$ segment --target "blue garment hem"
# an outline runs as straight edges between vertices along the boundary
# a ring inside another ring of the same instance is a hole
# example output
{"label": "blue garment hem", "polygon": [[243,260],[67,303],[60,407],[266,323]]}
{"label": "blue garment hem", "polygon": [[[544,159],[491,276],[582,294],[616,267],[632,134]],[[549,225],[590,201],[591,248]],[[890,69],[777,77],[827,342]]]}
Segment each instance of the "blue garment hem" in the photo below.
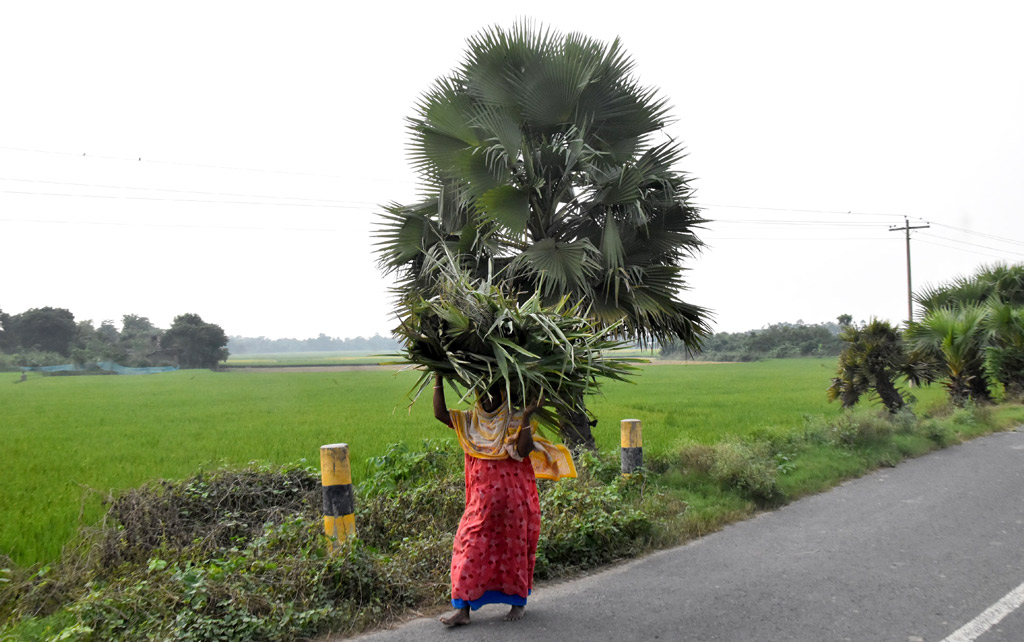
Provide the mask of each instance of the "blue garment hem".
{"label": "blue garment hem", "polygon": [[453,598],[451,601],[453,607],[457,609],[462,609],[468,606],[473,610],[477,610],[482,606],[488,604],[507,604],[513,606],[525,606],[527,603],[527,597],[516,595],[510,595],[500,591],[494,590],[488,590],[480,597],[473,600],[465,600]]}

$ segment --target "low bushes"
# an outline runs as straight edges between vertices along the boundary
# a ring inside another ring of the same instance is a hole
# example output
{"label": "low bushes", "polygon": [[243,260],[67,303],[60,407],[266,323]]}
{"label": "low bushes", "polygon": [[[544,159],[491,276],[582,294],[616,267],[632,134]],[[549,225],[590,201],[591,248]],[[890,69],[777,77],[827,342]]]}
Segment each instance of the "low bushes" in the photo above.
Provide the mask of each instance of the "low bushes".
{"label": "low bushes", "polygon": [[[110,500],[104,523],[88,531],[52,565],[21,569],[0,556],[0,640],[294,640],[329,632],[353,633],[393,619],[412,609],[440,607],[448,598],[448,574],[453,536],[464,506],[463,454],[449,441],[427,441],[419,446],[395,445],[369,463],[369,473],[357,489],[357,538],[343,543],[335,553],[322,533],[319,474],[313,469],[257,466],[196,475],[183,481],[153,483]],[[539,483],[543,519],[535,572],[538,580],[561,577],[703,534],[754,512],[830,486],[847,477],[992,429],[992,412],[987,407],[935,410],[923,418],[862,408],[831,421],[809,417],[801,428],[764,430],[748,440],[728,439],[715,444],[684,443],[669,454],[648,458],[648,468],[627,478],[620,475],[617,455],[584,453],[577,458],[578,480]]]}
{"label": "low bushes", "polygon": [[[446,601],[453,535],[462,512],[464,497],[462,456],[449,441],[427,441],[420,449],[398,444],[371,462],[371,474],[357,492],[358,538],[345,543],[334,554],[322,532],[319,474],[310,468],[274,469],[259,466],[200,475],[178,482],[159,482],[132,491],[112,500],[103,525],[89,532],[54,565],[19,571],[6,563],[0,576],[0,620],[13,624],[0,639],[127,640],[291,640],[328,631],[354,632],[394,618],[410,608],[436,606]],[[581,456],[578,480],[540,484],[543,521],[537,568],[537,579],[552,578],[636,554],[648,548],[656,512],[643,503],[644,478],[621,481],[613,456]]]}

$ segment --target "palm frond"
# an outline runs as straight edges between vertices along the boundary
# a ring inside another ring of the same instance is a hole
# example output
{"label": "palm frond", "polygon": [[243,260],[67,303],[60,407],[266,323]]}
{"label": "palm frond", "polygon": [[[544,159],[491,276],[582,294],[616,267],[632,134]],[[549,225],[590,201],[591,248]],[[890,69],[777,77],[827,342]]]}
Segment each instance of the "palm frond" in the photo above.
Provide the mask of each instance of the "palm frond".
{"label": "palm frond", "polygon": [[617,327],[600,328],[583,316],[579,304],[570,306],[564,298],[552,305],[543,305],[538,293],[519,303],[506,295],[507,286],[471,277],[450,257],[440,260],[438,294],[429,298],[416,296],[409,300],[396,333],[403,342],[405,358],[423,371],[408,395],[415,401],[436,372],[466,390],[463,399],[470,399],[500,385],[513,405],[526,406],[543,396],[551,411],[542,414],[554,427],[557,414],[568,411],[579,411],[583,393],[595,391],[602,379],[625,380],[636,371],[637,359],[610,356],[622,343],[612,338]]}

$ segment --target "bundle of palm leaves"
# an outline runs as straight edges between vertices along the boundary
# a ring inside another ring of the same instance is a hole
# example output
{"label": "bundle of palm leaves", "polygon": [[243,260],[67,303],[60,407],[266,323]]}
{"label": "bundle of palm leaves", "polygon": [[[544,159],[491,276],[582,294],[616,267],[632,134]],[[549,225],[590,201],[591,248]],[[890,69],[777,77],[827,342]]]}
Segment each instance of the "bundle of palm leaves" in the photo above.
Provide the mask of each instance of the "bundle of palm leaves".
{"label": "bundle of palm leaves", "polygon": [[404,345],[404,357],[421,369],[422,374],[409,393],[414,401],[438,373],[464,391],[461,401],[485,394],[496,386],[503,388],[512,407],[524,407],[543,399],[543,406],[536,416],[542,425],[557,426],[557,416],[571,411],[584,412],[583,394],[596,390],[601,378],[623,380],[638,369],[633,365],[641,359],[609,356],[610,352],[622,347],[625,343],[614,338],[617,326],[599,328],[582,314],[579,304],[570,306],[566,298],[552,305],[544,305],[538,293],[520,302],[506,295],[500,286],[485,280],[474,280],[458,270],[446,270],[432,297],[415,296],[406,302],[405,314],[396,333]]}

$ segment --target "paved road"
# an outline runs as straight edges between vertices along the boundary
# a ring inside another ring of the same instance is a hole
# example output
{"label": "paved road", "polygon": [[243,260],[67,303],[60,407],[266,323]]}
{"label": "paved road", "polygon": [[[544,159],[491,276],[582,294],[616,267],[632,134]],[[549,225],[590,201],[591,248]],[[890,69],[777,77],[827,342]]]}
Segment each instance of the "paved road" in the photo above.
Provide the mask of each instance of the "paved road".
{"label": "paved road", "polygon": [[[524,620],[515,624],[500,621],[505,610],[494,605],[475,612],[472,626],[447,631],[432,619],[414,620],[395,629],[357,638],[359,642],[461,640],[657,640],[747,642],[897,641],[902,642],[1024,642],[1024,569],[1024,431],[998,434],[910,461],[734,526],[684,546],[662,552],[574,581],[537,588]],[[995,604],[997,613],[1009,612],[997,625],[975,622],[976,633],[952,635]]]}

